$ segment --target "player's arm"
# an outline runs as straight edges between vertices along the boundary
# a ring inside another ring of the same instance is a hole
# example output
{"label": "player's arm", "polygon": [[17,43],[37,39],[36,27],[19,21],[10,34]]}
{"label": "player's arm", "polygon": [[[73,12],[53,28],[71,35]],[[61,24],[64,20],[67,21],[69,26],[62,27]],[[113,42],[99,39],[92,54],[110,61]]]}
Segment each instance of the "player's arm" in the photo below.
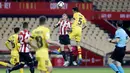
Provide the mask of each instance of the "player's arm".
{"label": "player's arm", "polygon": [[10,50],[11,50],[10,46],[8,45],[12,42],[11,39],[11,35],[5,43],[6,47]]}
{"label": "player's arm", "polygon": [[72,32],[71,24],[70,21],[67,25],[68,29],[67,27],[67,32]]}
{"label": "player's arm", "polygon": [[87,26],[87,21],[85,17],[84,18],[83,22],[84,26],[83,24],[83,28],[84,30]]}
{"label": "player's arm", "polygon": [[61,46],[61,44],[57,42],[50,39],[50,32],[48,31],[45,35],[45,39],[47,43],[52,45]]}
{"label": "player's arm", "polygon": [[118,37],[113,39],[109,39],[107,40],[111,43],[116,43],[120,41],[120,38]]}
{"label": "player's arm", "polygon": [[74,14],[73,17],[73,24],[71,25],[77,25],[79,22],[79,16],[76,14]]}
{"label": "player's arm", "polygon": [[6,47],[10,50],[12,49],[9,47],[9,43],[10,43],[8,39],[5,43]]}
{"label": "player's arm", "polygon": [[60,19],[57,24],[54,25],[54,28],[60,27],[59,26],[61,22],[61,19]]}
{"label": "player's arm", "polygon": [[30,37],[27,41],[32,48],[36,50],[37,49],[39,48],[35,45],[34,45],[33,41],[35,38],[34,34],[33,36],[34,33],[32,33],[32,35]]}
{"label": "player's arm", "polygon": [[113,39],[109,39],[107,40],[111,43],[116,43],[120,41],[120,35],[121,35],[119,31],[116,31],[115,36],[115,38]]}
{"label": "player's arm", "polygon": [[53,41],[50,39],[49,39],[45,41],[47,42],[47,43],[52,45],[61,46],[58,42],[54,41]]}

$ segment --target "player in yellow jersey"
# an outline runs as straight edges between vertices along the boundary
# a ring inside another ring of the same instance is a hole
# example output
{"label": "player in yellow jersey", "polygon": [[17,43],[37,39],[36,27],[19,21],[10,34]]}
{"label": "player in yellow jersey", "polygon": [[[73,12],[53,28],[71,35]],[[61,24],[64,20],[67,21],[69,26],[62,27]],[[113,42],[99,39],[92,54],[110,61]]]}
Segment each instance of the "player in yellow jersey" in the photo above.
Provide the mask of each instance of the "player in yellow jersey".
{"label": "player in yellow jersey", "polygon": [[[12,66],[13,64],[13,66],[19,63],[19,54],[18,50],[20,46],[20,44],[18,42],[18,33],[20,29],[17,27],[15,28],[14,29],[14,33],[16,34],[11,35],[5,43],[6,47],[11,51],[11,57],[10,62]],[[23,73],[23,69],[20,69],[20,73]]]}
{"label": "player in yellow jersey", "polygon": [[[40,26],[33,30],[32,33],[31,38],[32,38],[30,42],[30,46],[32,46],[35,50],[36,48],[36,58],[38,62],[37,69],[38,67],[38,71],[39,69],[41,73],[51,73],[53,68],[51,62],[49,58],[48,50],[49,48],[48,49],[48,44],[54,44],[52,45],[62,46],[57,42],[50,40],[50,31],[47,27],[46,24],[47,26],[46,21],[46,17],[45,16],[41,16],[39,19],[40,25],[39,23]],[[33,41],[35,41],[36,45],[34,45]]]}
{"label": "player in yellow jersey", "polygon": [[72,27],[72,31],[70,32],[69,36],[71,40],[73,39],[77,42],[77,46],[79,55],[78,58],[81,59],[82,59],[81,50],[80,43],[82,35],[82,32],[83,24],[86,24],[86,20],[84,16],[80,13],[77,7],[75,7],[72,9],[73,13],[73,22],[71,26]]}

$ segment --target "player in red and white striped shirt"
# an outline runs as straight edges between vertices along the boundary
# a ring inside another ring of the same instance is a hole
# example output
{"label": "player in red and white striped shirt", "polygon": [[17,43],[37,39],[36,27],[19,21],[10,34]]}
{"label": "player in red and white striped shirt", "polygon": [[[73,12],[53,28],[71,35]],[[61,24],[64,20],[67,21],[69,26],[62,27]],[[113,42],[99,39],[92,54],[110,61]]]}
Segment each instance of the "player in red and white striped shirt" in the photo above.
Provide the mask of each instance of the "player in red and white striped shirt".
{"label": "player in red and white striped shirt", "polygon": [[29,23],[25,22],[23,24],[23,30],[19,32],[21,33],[18,34],[18,40],[20,44],[19,54],[20,58],[20,63],[14,67],[7,70],[6,73],[10,73],[11,71],[19,69],[24,67],[25,63],[26,64],[30,67],[30,72],[33,73],[34,73],[34,67],[33,58],[30,52],[29,48],[29,44],[25,42],[29,39],[30,35],[30,32],[26,29],[28,28],[28,24]]}
{"label": "player in red and white striped shirt", "polygon": [[[63,14],[61,19],[59,21],[55,26],[56,27],[60,26],[59,27],[59,36],[60,44],[62,44],[61,53],[62,54],[65,61],[64,64],[64,66],[68,66],[69,65],[69,61],[67,59],[66,55],[67,55],[65,51],[64,52],[64,47],[66,44],[69,48],[70,52],[70,54],[73,54],[71,52],[71,47],[70,43],[69,34],[68,30],[71,29],[71,24],[69,20],[68,21],[68,17],[67,14]],[[71,55],[69,55],[71,56],[73,55]],[[71,58],[73,57],[69,57]]]}
{"label": "player in red and white striped shirt", "polygon": [[67,15],[65,14],[63,14],[62,17],[63,18],[59,20],[59,22],[54,26],[59,26],[60,27],[59,30],[59,35],[68,35],[68,29],[72,28],[71,27],[70,21],[67,19]]}
{"label": "player in red and white striped shirt", "polygon": [[24,41],[30,37],[30,32],[26,29],[22,30],[24,31],[20,31],[19,35],[18,33],[18,38],[20,45],[19,53],[20,52],[25,53],[30,52],[29,48],[29,44]]}

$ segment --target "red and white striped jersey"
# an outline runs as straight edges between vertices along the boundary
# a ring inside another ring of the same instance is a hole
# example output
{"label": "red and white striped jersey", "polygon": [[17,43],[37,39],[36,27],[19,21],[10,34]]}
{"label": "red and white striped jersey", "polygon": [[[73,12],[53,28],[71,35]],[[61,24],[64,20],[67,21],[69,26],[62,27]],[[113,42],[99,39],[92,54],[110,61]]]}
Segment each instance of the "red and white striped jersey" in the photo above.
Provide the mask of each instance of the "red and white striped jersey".
{"label": "red and white striped jersey", "polygon": [[67,29],[71,28],[70,21],[69,20],[65,20],[62,19],[55,25],[61,27],[59,29],[59,33],[60,35],[64,35],[68,34],[68,33]]}
{"label": "red and white striped jersey", "polygon": [[20,52],[30,52],[29,48],[29,44],[24,41],[30,37],[30,32],[27,30],[22,30],[24,31],[20,31],[19,35],[18,33],[18,38],[20,45],[19,53]]}

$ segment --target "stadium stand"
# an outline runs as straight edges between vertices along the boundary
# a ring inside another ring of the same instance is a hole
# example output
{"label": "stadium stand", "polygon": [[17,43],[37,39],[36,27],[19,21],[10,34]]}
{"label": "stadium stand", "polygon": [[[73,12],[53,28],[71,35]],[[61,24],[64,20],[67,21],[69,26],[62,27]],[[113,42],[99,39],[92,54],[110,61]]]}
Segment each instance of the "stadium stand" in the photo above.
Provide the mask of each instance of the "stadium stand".
{"label": "stadium stand", "polygon": [[[109,37],[108,33],[107,33],[98,26],[97,25],[92,23],[89,21],[85,24],[87,24],[87,26],[84,30],[83,28],[83,35],[81,43],[81,47],[82,45],[83,47],[88,49],[94,52],[103,56],[107,53],[111,52],[113,49],[111,48],[114,48],[114,44],[108,42],[107,39]],[[0,33],[1,31],[0,38],[0,45],[3,45],[1,46],[0,46],[0,50],[6,50],[6,48],[4,45],[3,47],[4,43],[11,34],[13,34],[12,28],[13,29],[14,27],[18,27],[22,28],[22,22],[28,22],[29,24],[29,28],[28,28],[30,31],[38,26],[38,18],[25,18],[19,17],[21,18],[13,17],[14,18],[10,17],[2,17],[0,20]],[[58,28],[54,29],[54,24],[56,24],[58,22],[59,18],[51,18],[49,17],[47,21],[47,23],[51,31],[51,36],[52,40],[58,41],[59,37],[58,39]],[[73,45],[74,44],[76,43],[72,41]],[[130,47],[129,45],[128,48]]]}
{"label": "stadium stand", "polygon": [[130,12],[130,7],[129,9],[130,4],[129,0],[93,0],[93,5],[95,5],[96,6],[98,10],[105,11],[118,12]]}
{"label": "stadium stand", "polygon": [[[105,33],[104,30],[101,29],[94,24],[93,24],[89,21],[86,23],[88,27],[86,27],[83,31],[83,35],[81,45],[86,48],[91,50],[92,51],[93,51],[101,55],[103,55],[108,52],[113,51],[109,48],[113,48],[115,46],[113,45],[108,42],[107,41],[107,37],[109,37],[108,33]],[[29,24],[29,28],[28,28],[30,31],[38,26],[38,18],[21,18],[23,17],[18,18],[14,17],[15,18],[9,17],[2,17],[0,21],[0,33],[1,31],[0,37],[1,41],[0,39],[1,45],[4,45],[4,43],[11,34],[13,34],[13,30],[12,32],[13,27],[19,27],[21,28],[22,27],[21,23],[22,25],[22,22],[28,22]],[[54,29],[54,24],[58,22],[59,19],[57,18],[48,18],[48,19],[47,23],[50,28],[51,32],[51,38],[56,41],[58,41],[59,37],[58,39],[58,28]],[[4,50],[6,49],[5,46],[1,46],[0,49],[0,50]],[[107,47],[108,46],[110,47]]]}

